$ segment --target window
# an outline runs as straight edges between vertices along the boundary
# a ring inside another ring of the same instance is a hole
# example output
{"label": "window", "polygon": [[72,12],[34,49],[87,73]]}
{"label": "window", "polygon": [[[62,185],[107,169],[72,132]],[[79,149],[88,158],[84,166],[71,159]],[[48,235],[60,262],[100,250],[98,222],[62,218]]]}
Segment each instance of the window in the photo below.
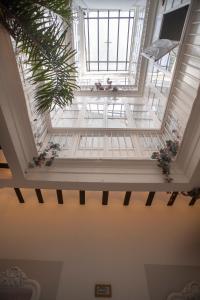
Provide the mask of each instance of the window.
{"label": "window", "polygon": [[79,150],[96,150],[103,149],[104,141],[104,137],[99,135],[94,136],[92,135],[81,135],[80,137],[79,146]]}
{"label": "window", "polygon": [[109,104],[108,107],[108,112],[107,112],[109,120],[110,119],[124,119],[126,118],[124,104]]}
{"label": "window", "polygon": [[103,11],[96,10],[98,11],[88,11],[84,17],[85,29],[85,37],[86,59],[86,67],[87,71],[117,71],[121,72],[129,70],[130,53],[132,34],[133,25],[134,17],[134,11],[120,11],[122,10],[113,11],[109,10]]}
{"label": "window", "polygon": [[87,103],[86,112],[86,118],[91,119],[102,119],[104,116],[104,104],[100,104],[90,103],[88,105]]}

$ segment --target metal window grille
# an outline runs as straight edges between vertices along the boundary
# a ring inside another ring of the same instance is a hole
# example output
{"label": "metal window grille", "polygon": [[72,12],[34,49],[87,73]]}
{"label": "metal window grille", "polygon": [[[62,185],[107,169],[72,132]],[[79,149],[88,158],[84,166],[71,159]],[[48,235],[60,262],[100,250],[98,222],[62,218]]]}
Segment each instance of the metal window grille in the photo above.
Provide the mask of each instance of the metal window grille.
{"label": "metal window grille", "polygon": [[110,10],[102,11],[99,10],[95,11],[87,11],[84,18],[85,27],[85,39],[86,61],[86,67],[87,71],[128,71],[129,69],[130,51],[131,45],[134,16],[134,10],[127,11],[115,10]]}

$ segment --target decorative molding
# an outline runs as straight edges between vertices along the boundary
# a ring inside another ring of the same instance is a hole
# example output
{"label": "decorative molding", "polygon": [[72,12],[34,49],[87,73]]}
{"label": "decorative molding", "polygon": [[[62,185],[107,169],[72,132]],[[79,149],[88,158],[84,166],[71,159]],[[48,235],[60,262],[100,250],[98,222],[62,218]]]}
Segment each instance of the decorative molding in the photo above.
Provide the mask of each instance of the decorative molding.
{"label": "decorative molding", "polygon": [[9,268],[5,271],[0,272],[0,289],[7,288],[9,289],[14,288],[27,288],[31,290],[32,292],[32,294],[30,300],[39,300],[40,296],[40,286],[38,282],[34,280],[28,278],[26,274],[18,267],[16,266],[14,266]]}
{"label": "decorative molding", "polygon": [[188,283],[183,289],[182,291],[173,293],[168,296],[167,299],[168,300],[199,300],[200,298],[200,284],[197,282],[193,282],[195,281]]}
{"label": "decorative molding", "polygon": [[19,268],[15,266],[8,269],[7,270],[0,273],[0,287],[23,287],[26,279],[27,280],[28,279],[25,273]]}

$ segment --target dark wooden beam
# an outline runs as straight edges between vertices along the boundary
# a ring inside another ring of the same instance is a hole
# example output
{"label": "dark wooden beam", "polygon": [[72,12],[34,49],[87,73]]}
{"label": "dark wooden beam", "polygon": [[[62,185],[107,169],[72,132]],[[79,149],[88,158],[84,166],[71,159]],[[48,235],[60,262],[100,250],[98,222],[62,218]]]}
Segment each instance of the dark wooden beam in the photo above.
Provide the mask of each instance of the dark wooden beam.
{"label": "dark wooden beam", "polygon": [[131,192],[129,191],[128,190],[125,194],[124,201],[123,205],[126,206],[128,206],[130,201],[131,196]]}
{"label": "dark wooden beam", "polygon": [[85,191],[79,191],[80,201],[80,205],[85,205]]}
{"label": "dark wooden beam", "polygon": [[168,200],[167,206],[172,206],[174,203],[179,193],[177,192],[173,192],[170,197],[169,202]]}
{"label": "dark wooden beam", "polygon": [[197,197],[192,197],[191,201],[189,202],[189,206],[193,206],[195,204],[198,199]]}
{"label": "dark wooden beam", "polygon": [[39,203],[44,203],[44,201],[41,190],[39,189],[35,189],[35,190],[37,197]]}
{"label": "dark wooden beam", "polygon": [[149,194],[146,202],[146,206],[151,206],[155,195],[155,192],[149,192]]}
{"label": "dark wooden beam", "polygon": [[103,191],[102,198],[102,205],[108,205],[108,200],[109,192],[107,191]]}
{"label": "dark wooden beam", "polygon": [[0,168],[4,168],[9,169],[9,167],[8,163],[0,163]]}
{"label": "dark wooden beam", "polygon": [[64,203],[63,198],[62,190],[56,190],[57,196],[58,204],[63,204]]}
{"label": "dark wooden beam", "polygon": [[19,188],[14,188],[16,194],[20,203],[25,203],[25,201],[21,192]]}

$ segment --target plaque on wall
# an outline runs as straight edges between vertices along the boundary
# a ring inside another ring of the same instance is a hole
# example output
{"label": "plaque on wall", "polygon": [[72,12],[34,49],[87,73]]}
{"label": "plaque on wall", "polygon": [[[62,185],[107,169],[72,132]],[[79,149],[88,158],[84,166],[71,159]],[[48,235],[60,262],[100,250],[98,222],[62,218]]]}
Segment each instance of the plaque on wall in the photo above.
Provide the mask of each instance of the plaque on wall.
{"label": "plaque on wall", "polygon": [[112,297],[112,289],[110,284],[96,284],[95,287],[95,297],[100,297],[98,298],[105,297],[107,298]]}

